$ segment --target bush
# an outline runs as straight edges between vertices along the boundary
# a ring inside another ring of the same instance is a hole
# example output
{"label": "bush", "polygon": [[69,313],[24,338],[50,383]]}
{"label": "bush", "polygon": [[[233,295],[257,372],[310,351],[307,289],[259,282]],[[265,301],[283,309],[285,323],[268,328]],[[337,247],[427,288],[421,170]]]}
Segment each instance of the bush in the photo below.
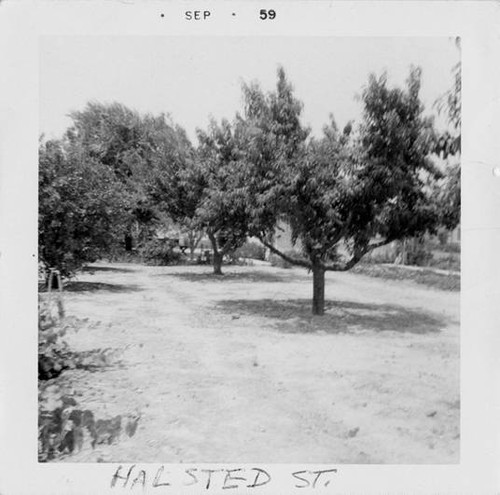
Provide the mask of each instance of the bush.
{"label": "bush", "polygon": [[244,245],[236,250],[234,254],[234,258],[247,258],[259,260],[265,260],[266,249],[263,245],[255,243],[256,242],[247,241]]}
{"label": "bush", "polygon": [[145,263],[162,266],[168,265],[177,264],[181,261],[182,257],[181,253],[174,250],[172,245],[166,240],[156,239],[152,239],[144,244],[140,249],[139,253]]}
{"label": "bush", "polygon": [[286,269],[291,268],[292,265],[281,257],[279,255],[271,254],[269,259],[271,266]]}
{"label": "bush", "polygon": [[393,251],[387,250],[375,250],[369,253],[362,258],[363,263],[373,264],[388,263],[393,263],[398,255]]}
{"label": "bush", "polygon": [[[65,369],[74,368],[74,364],[71,358],[71,352],[66,342],[63,338],[71,326],[68,323],[62,324],[62,304],[60,300],[54,303],[49,299],[41,299],[39,296],[38,313],[38,327],[39,331],[38,350],[38,376],[39,380],[47,380],[57,376]],[[55,304],[58,306],[56,311]]]}
{"label": "bush", "polygon": [[80,352],[72,351],[64,338],[68,331],[91,327],[86,320],[65,317],[61,299],[53,300],[39,297],[39,338],[38,361],[39,396],[38,437],[38,461],[43,462],[57,459],[82,449],[87,441],[92,449],[98,444],[105,443],[110,444],[119,439],[123,431],[130,437],[135,433],[140,417],[139,413],[126,415],[122,421],[122,415],[109,419],[95,419],[92,411],[79,409],[75,399],[60,392],[59,387],[50,380],[60,375],[64,370],[77,369],[93,370],[110,364],[111,353],[109,348]]}
{"label": "bush", "polygon": [[123,432],[131,438],[135,433],[141,416],[140,413],[129,414],[124,417],[118,415],[109,419],[96,419],[92,411],[87,409],[80,409],[75,399],[66,395],[60,395],[55,400],[57,407],[50,409],[40,408],[38,418],[38,462],[45,462],[54,460],[81,450],[86,447],[94,449],[99,444],[112,444],[119,440]]}
{"label": "bush", "polygon": [[424,267],[429,265],[433,257],[433,254],[426,247],[422,246],[418,246],[417,248],[407,253],[407,264],[417,266]]}
{"label": "bush", "polygon": [[[287,269],[292,267],[293,265],[287,261],[282,258],[281,256],[272,254],[270,260],[271,265],[277,267]],[[294,258],[301,259],[305,259],[303,253],[297,250],[289,250],[284,252],[284,254]]]}
{"label": "bush", "polygon": [[103,348],[82,352],[76,352],[71,349],[64,338],[69,331],[76,331],[86,328],[92,328],[87,320],[67,317],[63,317],[64,312],[61,299],[54,301],[47,298],[39,299],[38,325],[39,329],[38,354],[38,378],[43,381],[58,377],[64,370],[73,369],[81,369],[90,370],[109,365],[112,351],[108,348]]}
{"label": "bush", "polygon": [[450,254],[445,254],[440,256],[436,256],[436,252],[435,255],[430,264],[433,268],[436,268],[444,270],[455,271],[460,271],[460,255],[452,253]]}
{"label": "bush", "polygon": [[449,243],[444,245],[440,246],[440,250],[444,252],[451,253],[459,254],[461,251],[461,247],[460,243]]}

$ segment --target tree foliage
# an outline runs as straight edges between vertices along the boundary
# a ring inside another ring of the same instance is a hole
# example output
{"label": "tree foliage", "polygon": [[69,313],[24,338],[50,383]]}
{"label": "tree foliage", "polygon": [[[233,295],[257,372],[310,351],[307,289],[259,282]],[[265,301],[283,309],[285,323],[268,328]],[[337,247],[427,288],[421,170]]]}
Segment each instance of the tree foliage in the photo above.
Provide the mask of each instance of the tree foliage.
{"label": "tree foliage", "polygon": [[360,129],[361,151],[360,163],[356,175],[356,181],[361,181],[360,195],[357,201],[369,220],[353,227],[357,228],[362,227],[366,234],[372,237],[378,236],[388,241],[435,230],[439,220],[433,200],[431,186],[442,174],[431,159],[434,136],[433,119],[423,116],[424,108],[419,98],[421,75],[420,70],[413,68],[408,78],[406,91],[399,88],[388,88],[386,76],[382,76],[378,79],[372,76],[362,96],[364,108],[363,122]]}
{"label": "tree foliage", "polygon": [[247,191],[247,202],[250,207],[250,233],[262,239],[270,236],[286,208],[285,201],[289,194],[292,167],[305,156],[306,143],[310,130],[301,124],[302,103],[293,95],[293,88],[286,76],[284,69],[280,67],[277,73],[276,90],[265,94],[257,83],[243,85],[244,109],[243,116],[237,116],[237,124],[243,129],[241,148],[245,151],[239,173]]}
{"label": "tree foliage", "polygon": [[[461,168],[460,163],[461,143],[461,64],[459,61],[452,69],[453,84],[451,88],[435,102],[439,113],[445,116],[451,127],[451,131],[442,132],[435,144],[434,152],[448,161],[443,182],[435,191],[437,200],[441,213],[441,222],[447,229],[451,230],[457,227],[460,221],[461,201]],[[456,44],[459,48],[459,39]]]}
{"label": "tree foliage", "polygon": [[88,155],[103,165],[109,167],[123,183],[133,186],[138,176],[139,178],[158,147],[157,138],[160,130],[161,120],[150,116],[142,117],[138,112],[134,111],[119,103],[105,104],[91,101],[82,111],[76,111],[69,113],[73,123],[67,132],[68,140],[72,143],[76,142],[87,151]]}
{"label": "tree foliage", "polygon": [[[193,147],[184,130],[165,116],[141,115],[120,104],[89,103],[83,110],[71,114],[73,123],[62,140],[43,143],[40,148],[40,253],[45,265],[59,267],[64,275],[69,275],[83,263],[94,260],[126,233],[134,222],[148,229],[166,215],[198,240],[202,230],[211,239],[215,273],[221,273],[222,258],[242,245],[249,236],[255,236],[274,253],[291,263],[308,268],[313,272],[313,312],[320,314],[324,311],[324,272],[349,270],[373,249],[398,239],[435,231],[439,224],[452,228],[458,221],[460,200],[459,189],[459,167],[442,174],[429,157],[439,151],[433,121],[425,115],[420,97],[421,71],[412,67],[405,88],[390,87],[386,74],[371,76],[361,95],[363,114],[361,123],[356,127],[349,123],[340,131],[332,116],[320,138],[310,138],[310,129],[302,123],[302,104],[297,98],[283,68],[278,68],[275,90],[265,93],[257,83],[243,84],[244,109],[231,121],[211,122],[206,130],[197,129],[198,147]],[[295,256],[279,251],[272,240],[275,232],[283,222],[290,226],[293,242],[300,246],[303,255]],[[449,120],[459,133],[460,124],[459,106],[461,86],[458,72],[453,90],[445,99]]]}
{"label": "tree foliage", "polygon": [[246,202],[247,198],[242,188],[244,180],[240,172],[242,164],[242,144],[241,125],[237,123],[233,125],[227,120],[218,123],[212,119],[207,130],[197,129],[198,146],[195,151],[192,147],[180,160],[160,160],[154,171],[150,188],[151,195],[157,203],[162,205],[165,212],[188,231],[188,237],[196,242],[200,232],[204,232],[211,240],[213,255],[214,273],[220,274],[223,257],[233,252],[245,242],[248,232],[248,210]]}
{"label": "tree foliage", "polygon": [[214,273],[221,273],[221,263],[224,256],[231,253],[244,244],[248,233],[248,211],[243,178],[240,172],[242,165],[242,158],[240,128],[236,123],[233,127],[226,119],[219,124],[215,121],[211,121],[207,131],[198,129],[197,134],[199,145],[197,151],[197,160],[190,180],[200,185],[196,215],[197,225],[206,232],[212,244],[214,260]]}
{"label": "tree foliage", "polygon": [[174,181],[177,171],[192,152],[192,147],[183,129],[176,125],[163,113],[158,116],[142,115],[118,103],[107,104],[97,103],[90,103],[81,111],[70,113],[74,125],[67,131],[68,140],[84,148],[90,156],[103,166],[114,173],[116,180],[124,185],[124,194],[128,195],[130,206],[130,215],[129,230],[135,221],[147,238],[158,219],[158,205],[148,192],[150,182],[160,175],[164,183],[170,180],[168,195],[162,198],[162,203],[169,203],[169,208],[178,203],[177,198],[183,192]]}
{"label": "tree foliage", "polygon": [[[40,144],[40,172],[39,179],[40,201],[39,232],[40,258],[47,267],[58,268],[64,276],[69,276],[84,264],[93,261],[117,248],[130,236],[132,227],[138,227],[139,239],[144,241],[151,237],[161,218],[166,204],[170,213],[177,214],[175,208],[185,200],[184,192],[175,181],[178,171],[185,168],[185,163],[193,157],[194,151],[184,131],[165,116],[142,115],[120,104],[89,103],[83,110],[69,114],[73,122],[62,139]],[[161,201],[149,192],[153,181],[169,184],[167,194],[161,194]]]}
{"label": "tree foliage", "polygon": [[[433,141],[432,121],[423,116],[423,106],[419,99],[420,70],[412,69],[405,89],[388,87],[386,76],[371,76],[362,96],[364,110],[362,123],[357,134],[353,136],[351,123],[341,133],[332,119],[320,140],[307,140],[308,131],[300,122],[301,104],[297,101],[282,69],[279,69],[276,91],[266,95],[255,85],[244,87],[246,106],[245,110],[248,138],[246,158],[251,169],[248,187],[248,204],[251,208],[253,231],[269,249],[291,263],[313,270],[313,312],[320,314],[324,311],[324,274],[326,270],[341,271],[351,269],[368,251],[399,238],[435,229],[438,219],[428,185],[439,176],[439,172],[429,159]],[[299,241],[305,257],[295,258],[277,250],[270,238],[281,219],[291,225],[293,241]]]}
{"label": "tree foliage", "polygon": [[114,175],[109,169],[103,167],[93,158],[87,155],[81,148],[57,140],[41,142],[39,152],[39,258],[47,268],[58,268],[63,276],[70,276],[85,263],[93,262],[115,245],[117,239],[123,232],[123,226],[126,221],[127,204],[122,185],[116,182]]}

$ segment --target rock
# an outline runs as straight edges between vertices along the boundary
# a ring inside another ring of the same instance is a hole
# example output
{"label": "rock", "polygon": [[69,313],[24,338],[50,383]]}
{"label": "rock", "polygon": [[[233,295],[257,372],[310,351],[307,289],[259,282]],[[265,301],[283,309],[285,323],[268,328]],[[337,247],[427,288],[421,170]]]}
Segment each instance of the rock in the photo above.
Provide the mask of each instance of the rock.
{"label": "rock", "polygon": [[437,412],[437,411],[434,410],[434,411],[429,412],[425,415],[428,417],[432,417],[436,416]]}

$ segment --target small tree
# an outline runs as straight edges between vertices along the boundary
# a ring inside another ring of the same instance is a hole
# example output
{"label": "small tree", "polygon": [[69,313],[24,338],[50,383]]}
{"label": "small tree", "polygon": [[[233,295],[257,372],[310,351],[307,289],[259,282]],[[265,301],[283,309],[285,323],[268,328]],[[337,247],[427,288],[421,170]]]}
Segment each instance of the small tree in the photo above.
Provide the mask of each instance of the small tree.
{"label": "small tree", "polygon": [[246,202],[247,197],[243,189],[242,177],[240,173],[242,155],[239,146],[239,129],[236,123],[234,130],[228,120],[223,120],[220,125],[213,121],[209,125],[208,131],[196,130],[199,142],[198,153],[198,159],[193,170],[191,180],[200,185],[198,203],[195,216],[197,225],[205,231],[212,245],[214,274],[218,275],[222,274],[222,264],[224,256],[233,252],[244,244],[248,231],[248,210]]}
{"label": "small tree", "polygon": [[[418,96],[420,87],[420,70],[412,69],[405,90],[388,88],[385,74],[378,78],[372,75],[362,95],[364,115],[357,139],[352,139],[350,123],[341,134],[332,119],[321,140],[305,143],[306,132],[300,124],[300,103],[293,97],[291,85],[287,82],[283,70],[278,71],[277,91],[266,96],[255,87],[245,90],[247,109],[246,115],[252,180],[248,186],[249,204],[252,208],[254,232],[270,250],[292,264],[307,268],[313,272],[313,314],[324,314],[325,271],[348,271],[368,252],[394,240],[434,228],[438,220],[428,185],[439,173],[428,158],[432,144],[432,122],[422,116],[423,108]],[[292,240],[300,240],[304,257],[292,257],[279,250],[269,241],[279,219],[285,219],[292,227]]]}
{"label": "small tree", "polygon": [[196,151],[187,142],[177,147],[175,155],[162,157],[155,166],[150,182],[149,190],[152,198],[174,221],[180,224],[190,233],[190,242],[193,247],[199,240],[201,231],[207,234],[212,246],[214,274],[222,275],[222,264],[224,255],[229,254],[243,244],[246,238],[248,221],[245,195],[241,191],[241,177],[237,172],[241,164],[237,129],[233,130],[230,123],[224,119],[220,125],[212,120],[207,131],[197,130],[199,145]]}

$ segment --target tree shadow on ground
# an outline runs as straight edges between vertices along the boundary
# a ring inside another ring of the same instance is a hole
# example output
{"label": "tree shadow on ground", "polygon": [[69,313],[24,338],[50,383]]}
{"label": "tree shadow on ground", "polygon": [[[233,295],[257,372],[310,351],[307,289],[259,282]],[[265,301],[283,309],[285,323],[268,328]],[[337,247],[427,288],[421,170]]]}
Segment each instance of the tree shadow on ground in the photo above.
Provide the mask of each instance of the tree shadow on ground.
{"label": "tree shadow on ground", "polygon": [[126,292],[133,292],[141,290],[137,285],[113,284],[97,282],[73,281],[74,282],[69,282],[64,285],[64,291],[71,292],[94,292],[103,291],[115,293]]}
{"label": "tree shadow on ground", "polygon": [[190,272],[178,272],[158,275],[161,276],[173,276],[189,282],[244,282],[267,283],[285,283],[289,282],[292,275],[294,280],[298,281],[299,279],[310,280],[305,274],[302,278],[295,273],[289,275],[288,273],[274,273],[261,270],[261,271],[252,270],[252,271],[233,272],[225,273],[222,275],[215,275],[211,272],[196,273]]}
{"label": "tree shadow on ground", "polygon": [[102,272],[125,273],[131,273],[135,271],[135,270],[128,268],[109,267],[105,266],[84,266],[81,271],[87,273]]}
{"label": "tree shadow on ground", "polygon": [[412,309],[397,305],[361,303],[349,301],[327,301],[325,305],[325,314],[321,316],[312,316],[311,311],[311,300],[307,299],[273,300],[265,299],[257,300],[222,300],[217,303],[216,309],[232,315],[260,316],[273,320],[272,326],[278,330],[287,333],[305,333],[324,332],[332,334],[343,333],[376,332],[392,331],[402,333],[422,334],[439,332],[447,323],[444,317],[421,310]]}

